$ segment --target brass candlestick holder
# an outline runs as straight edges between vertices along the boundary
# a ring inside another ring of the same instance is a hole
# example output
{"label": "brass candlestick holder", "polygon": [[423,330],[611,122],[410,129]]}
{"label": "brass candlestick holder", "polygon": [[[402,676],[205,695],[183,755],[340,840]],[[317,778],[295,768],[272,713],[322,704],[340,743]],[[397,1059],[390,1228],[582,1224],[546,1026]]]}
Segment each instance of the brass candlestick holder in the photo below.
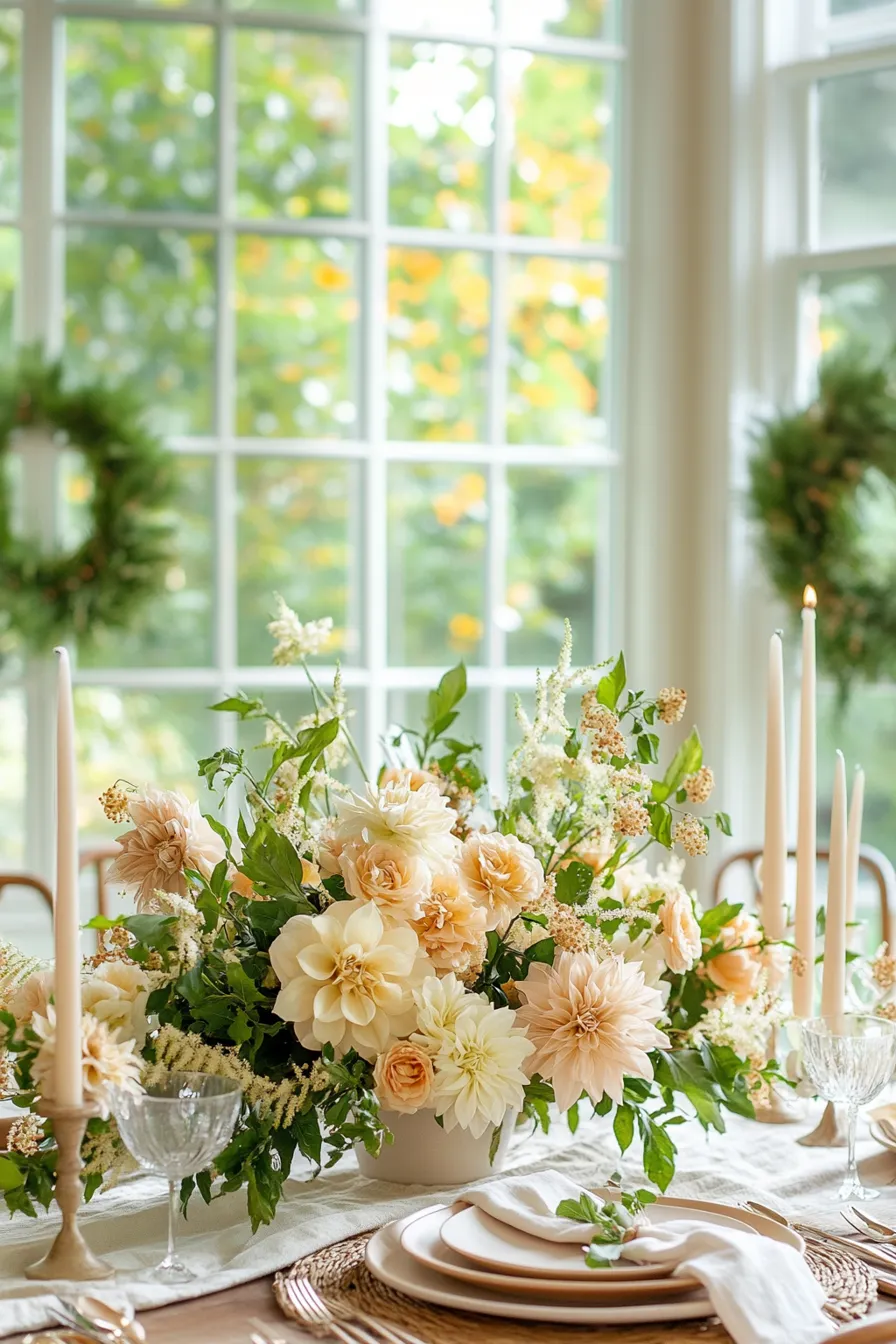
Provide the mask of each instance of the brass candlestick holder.
{"label": "brass candlestick holder", "polygon": [[62,1215],[62,1226],[48,1252],[41,1260],[25,1269],[27,1279],[44,1281],[53,1280],[86,1281],[107,1279],[115,1273],[114,1268],[106,1262],[93,1255],[78,1228],[77,1217],[83,1194],[80,1178],[82,1165],[81,1147],[88,1120],[99,1113],[98,1108],[89,1104],[73,1107],[59,1106],[45,1098],[37,1108],[40,1115],[52,1120],[58,1151],[55,1198]]}

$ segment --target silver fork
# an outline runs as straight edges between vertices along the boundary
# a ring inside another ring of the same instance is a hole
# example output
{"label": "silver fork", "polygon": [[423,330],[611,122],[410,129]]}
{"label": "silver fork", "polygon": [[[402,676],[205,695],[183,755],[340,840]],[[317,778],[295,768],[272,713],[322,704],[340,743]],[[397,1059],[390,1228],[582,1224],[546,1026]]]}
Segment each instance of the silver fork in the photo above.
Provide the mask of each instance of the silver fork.
{"label": "silver fork", "polygon": [[352,1323],[338,1321],[325,1306],[316,1304],[302,1292],[303,1280],[296,1281],[289,1278],[286,1283],[286,1291],[293,1308],[303,1324],[307,1325],[313,1333],[319,1335],[323,1333],[340,1340],[344,1344],[381,1344],[378,1340],[361,1327]]}
{"label": "silver fork", "polygon": [[359,1308],[331,1302],[324,1298],[312,1282],[306,1277],[299,1280],[291,1279],[287,1280],[287,1291],[293,1301],[295,1291],[301,1291],[309,1305],[329,1314],[330,1317],[347,1323],[356,1322],[379,1333],[388,1344],[424,1344],[419,1338],[401,1327],[382,1321]]}
{"label": "silver fork", "polygon": [[849,1205],[849,1212],[867,1228],[869,1236],[873,1235],[873,1240],[886,1241],[896,1244],[896,1229],[884,1223],[878,1221],[865,1214],[856,1205]]}

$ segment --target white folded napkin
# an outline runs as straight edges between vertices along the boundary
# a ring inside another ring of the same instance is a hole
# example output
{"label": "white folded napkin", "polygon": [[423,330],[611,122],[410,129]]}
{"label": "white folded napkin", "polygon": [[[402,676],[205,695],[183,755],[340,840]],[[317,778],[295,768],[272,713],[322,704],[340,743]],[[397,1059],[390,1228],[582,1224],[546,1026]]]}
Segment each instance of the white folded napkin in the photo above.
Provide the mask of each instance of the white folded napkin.
{"label": "white folded napkin", "polygon": [[702,1282],[719,1318],[737,1344],[817,1344],[834,1334],[834,1326],[821,1310],[827,1296],[796,1248],[749,1232],[682,1218],[657,1226],[648,1226],[622,1248],[622,1258],[636,1263],[674,1265],[673,1276],[690,1275]]}
{"label": "white folded napkin", "polygon": [[[652,1226],[649,1205],[639,1235],[623,1246],[622,1257],[636,1263],[670,1265],[674,1276],[693,1276],[703,1284],[717,1314],[737,1344],[819,1344],[834,1334],[834,1326],[822,1313],[826,1295],[798,1251],[788,1245],[748,1232],[686,1218]],[[549,1242],[588,1244],[593,1233],[592,1225],[557,1217],[555,1211],[562,1199],[580,1200],[586,1189],[557,1171],[544,1171],[508,1178],[463,1193],[462,1198],[501,1222]]]}
{"label": "white folded napkin", "polygon": [[499,1221],[544,1240],[560,1243],[587,1244],[597,1229],[592,1225],[557,1217],[555,1211],[563,1199],[579,1200],[587,1192],[583,1187],[558,1171],[541,1171],[526,1175],[506,1178],[463,1193],[461,1198]]}

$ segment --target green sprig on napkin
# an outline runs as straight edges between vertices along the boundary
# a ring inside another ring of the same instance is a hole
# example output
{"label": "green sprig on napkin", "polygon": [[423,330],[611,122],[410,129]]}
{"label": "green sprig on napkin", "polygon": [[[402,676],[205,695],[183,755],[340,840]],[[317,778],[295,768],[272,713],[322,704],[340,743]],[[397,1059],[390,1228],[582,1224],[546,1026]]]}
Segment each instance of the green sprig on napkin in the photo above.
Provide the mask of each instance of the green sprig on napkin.
{"label": "green sprig on napkin", "polygon": [[590,1268],[607,1268],[621,1256],[624,1244],[637,1236],[639,1218],[646,1205],[655,1202],[656,1197],[651,1191],[642,1189],[632,1193],[620,1192],[618,1200],[599,1201],[586,1192],[577,1199],[566,1198],[559,1203],[555,1211],[557,1216],[588,1224],[597,1230],[592,1233],[590,1243],[585,1249],[585,1263]]}

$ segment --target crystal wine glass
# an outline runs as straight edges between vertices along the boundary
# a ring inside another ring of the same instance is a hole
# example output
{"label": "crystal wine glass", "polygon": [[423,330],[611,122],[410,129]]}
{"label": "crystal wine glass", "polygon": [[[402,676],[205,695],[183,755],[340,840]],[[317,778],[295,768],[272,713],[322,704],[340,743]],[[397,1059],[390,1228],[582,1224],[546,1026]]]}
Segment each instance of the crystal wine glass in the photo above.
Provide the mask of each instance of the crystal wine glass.
{"label": "crystal wine glass", "polygon": [[859,1107],[870,1103],[889,1083],[896,1067],[896,1024],[876,1016],[845,1013],[807,1021],[802,1024],[802,1056],[805,1073],[821,1097],[833,1103],[845,1103],[848,1116],[848,1155],[846,1176],[837,1196],[840,1200],[864,1200],[876,1198],[880,1192],[863,1186],[858,1175],[855,1152],[857,1119]]}
{"label": "crystal wine glass", "polygon": [[138,1094],[116,1088],[112,1098],[112,1109],[125,1145],[142,1168],[167,1179],[169,1188],[168,1251],[151,1276],[164,1284],[188,1282],[196,1276],[177,1255],[176,1244],[177,1199],[180,1181],[205,1169],[223,1149],[231,1138],[240,1111],[241,1089],[233,1080],[202,1073],[173,1072]]}

